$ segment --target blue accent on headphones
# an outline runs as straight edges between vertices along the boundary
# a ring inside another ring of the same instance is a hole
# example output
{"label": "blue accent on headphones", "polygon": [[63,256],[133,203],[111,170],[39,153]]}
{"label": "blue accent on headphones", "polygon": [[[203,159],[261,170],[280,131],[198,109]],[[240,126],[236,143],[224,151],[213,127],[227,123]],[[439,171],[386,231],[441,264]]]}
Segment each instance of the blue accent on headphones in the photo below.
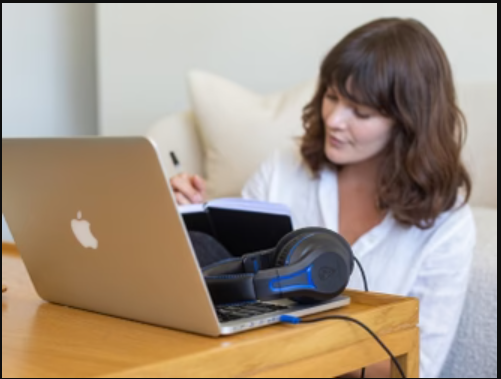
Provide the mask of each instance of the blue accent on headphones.
{"label": "blue accent on headphones", "polygon": [[[313,266],[311,265],[303,270],[299,272],[292,274],[288,276],[276,278],[270,281],[270,290],[275,293],[286,293],[294,291],[305,290],[314,290],[317,288],[313,280],[312,275]],[[306,280],[308,284],[298,284],[284,285],[285,282],[300,278],[300,277],[304,275],[306,276]]]}
{"label": "blue accent on headphones", "polygon": [[254,262],[254,268],[256,274],[259,271],[260,267],[259,261],[256,259]]}

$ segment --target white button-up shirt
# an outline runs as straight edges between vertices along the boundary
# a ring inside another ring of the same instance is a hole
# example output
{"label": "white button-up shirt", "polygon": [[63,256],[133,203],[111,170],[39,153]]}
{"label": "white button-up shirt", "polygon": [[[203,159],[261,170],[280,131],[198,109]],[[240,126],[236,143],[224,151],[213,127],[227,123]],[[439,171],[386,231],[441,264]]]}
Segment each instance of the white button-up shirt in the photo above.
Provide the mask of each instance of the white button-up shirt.
{"label": "white button-up shirt", "polygon": [[[469,206],[455,208],[442,214],[431,229],[426,230],[400,225],[389,212],[383,221],[356,241],[352,247],[355,255],[361,262],[366,272],[370,291],[415,297],[420,300],[420,318],[421,344],[420,365],[421,377],[438,377],[454,338],[464,302],[476,236],[474,221]],[[248,182],[242,192],[244,198],[286,204],[290,209],[295,229],[310,226],[325,227],[335,231],[339,230],[339,213],[337,173],[333,170],[325,169],[315,178],[302,159],[296,146],[275,153]],[[363,280],[356,268],[349,283],[348,288],[363,290]]]}

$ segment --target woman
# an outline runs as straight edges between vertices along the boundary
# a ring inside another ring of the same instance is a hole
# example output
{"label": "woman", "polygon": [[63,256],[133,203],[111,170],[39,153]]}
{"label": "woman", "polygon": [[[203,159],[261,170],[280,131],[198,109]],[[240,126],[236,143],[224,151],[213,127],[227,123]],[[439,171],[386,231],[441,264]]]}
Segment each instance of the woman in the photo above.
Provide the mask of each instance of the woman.
{"label": "woman", "polygon": [[[462,310],[475,241],[475,228],[470,208],[466,205],[471,191],[471,180],[461,160],[461,152],[466,125],[462,114],[457,105],[452,73],[446,54],[434,35],[417,20],[392,18],[377,20],[358,28],[349,34],[330,51],[321,65],[318,89],[312,101],[305,107],[303,117],[305,132],[299,147],[279,152],[263,165],[242,190],[245,198],[284,203],[291,208],[295,227],[321,226],[337,231],[347,239],[365,268],[372,291],[417,297],[420,301],[421,355],[421,376],[434,378],[439,375],[454,337]],[[198,201],[204,197],[204,181],[198,177],[183,175],[171,179],[179,203]],[[390,373],[389,362],[368,368],[367,376],[388,377]],[[349,288],[363,289],[361,276],[354,272]]]}

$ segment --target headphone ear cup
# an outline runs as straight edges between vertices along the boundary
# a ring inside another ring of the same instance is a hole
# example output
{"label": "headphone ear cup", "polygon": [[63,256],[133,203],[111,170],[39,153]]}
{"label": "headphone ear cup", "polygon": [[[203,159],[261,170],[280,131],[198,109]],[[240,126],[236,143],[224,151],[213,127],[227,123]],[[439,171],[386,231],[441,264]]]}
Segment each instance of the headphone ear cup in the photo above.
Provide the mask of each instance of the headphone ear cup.
{"label": "headphone ear cup", "polygon": [[[329,255],[327,267],[333,265],[336,278],[335,281],[331,276],[328,291],[325,286],[327,278],[323,280],[324,284],[323,290],[317,293],[314,290],[310,295],[295,296],[290,293],[290,299],[300,304],[315,304],[326,300],[325,291],[330,292],[332,297],[337,296],[346,286],[353,269],[353,253],[350,246],[343,237],[336,233],[327,229],[319,228],[306,228],[300,233],[296,233],[294,239],[289,239],[282,249],[276,253],[276,267],[279,268],[297,264],[301,267],[301,261],[311,253],[324,251],[320,257],[318,262],[325,262],[326,257],[325,253],[330,252],[334,253]],[[317,278],[320,272],[313,270],[313,277]]]}
{"label": "headphone ear cup", "polygon": [[[309,233],[317,232],[321,231],[325,231],[325,229],[316,227],[308,227],[293,231],[284,236],[278,243],[276,247],[275,252],[274,262],[278,262],[279,255],[282,255],[285,246],[289,244],[292,240],[296,240],[297,236],[302,236]],[[277,267],[281,267],[283,264],[280,266],[277,263]],[[289,253],[283,253],[286,255]]]}
{"label": "headphone ear cup", "polygon": [[290,261],[289,257],[293,258],[292,257],[296,251],[293,247],[297,244],[302,240],[313,234],[313,233],[304,232],[296,234],[295,238],[288,241],[281,250],[277,252],[275,260],[275,267],[283,267],[287,265]]}

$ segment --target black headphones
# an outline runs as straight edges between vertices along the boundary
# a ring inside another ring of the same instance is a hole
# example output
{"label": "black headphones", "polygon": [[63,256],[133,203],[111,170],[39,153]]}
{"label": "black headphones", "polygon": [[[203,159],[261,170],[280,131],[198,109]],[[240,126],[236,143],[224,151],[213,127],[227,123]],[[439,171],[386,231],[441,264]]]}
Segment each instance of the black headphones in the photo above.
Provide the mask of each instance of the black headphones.
{"label": "black headphones", "polygon": [[288,234],[282,238],[274,249],[248,254],[241,257],[220,262],[205,268],[203,273],[214,304],[218,305],[239,303],[253,301],[267,301],[285,298],[291,299],[299,303],[308,304],[329,300],[341,294],[347,286],[354,267],[354,256],[351,248],[347,241],[337,233],[327,229],[314,227],[299,229]]}

